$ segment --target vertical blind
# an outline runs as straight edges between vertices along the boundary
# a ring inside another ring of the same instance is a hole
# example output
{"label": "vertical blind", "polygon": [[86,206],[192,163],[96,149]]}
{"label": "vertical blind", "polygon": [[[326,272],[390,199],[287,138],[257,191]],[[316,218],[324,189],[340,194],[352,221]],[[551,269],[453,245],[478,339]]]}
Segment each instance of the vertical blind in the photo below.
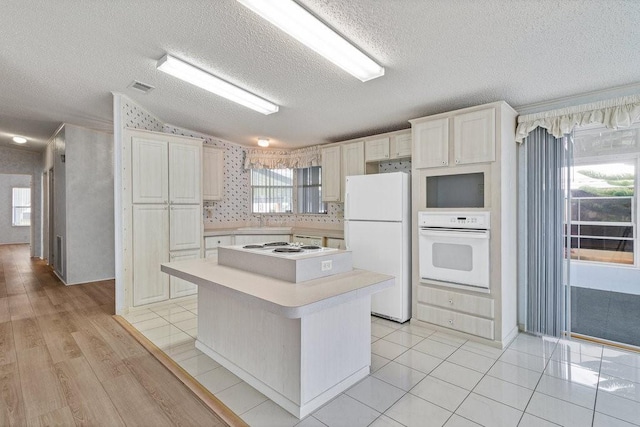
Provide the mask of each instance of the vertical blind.
{"label": "vertical blind", "polygon": [[566,242],[563,229],[568,212],[566,204],[568,188],[568,165],[571,158],[572,141],[570,137],[556,138],[548,133],[546,129],[536,128],[527,136],[524,144],[526,169],[520,177],[526,181],[524,207],[521,212],[525,224],[524,249],[521,254],[520,266],[526,271],[523,277],[525,281],[526,309],[525,329],[532,333],[559,336],[567,329],[567,305],[568,257],[565,257]]}

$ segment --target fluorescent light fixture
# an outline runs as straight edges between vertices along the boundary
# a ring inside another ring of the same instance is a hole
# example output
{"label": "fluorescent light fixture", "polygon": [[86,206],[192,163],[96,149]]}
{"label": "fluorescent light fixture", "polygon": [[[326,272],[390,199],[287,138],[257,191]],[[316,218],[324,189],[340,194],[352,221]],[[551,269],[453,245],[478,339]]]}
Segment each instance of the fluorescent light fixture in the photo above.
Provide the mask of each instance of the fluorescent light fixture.
{"label": "fluorescent light fixture", "polygon": [[167,54],[157,62],[157,67],[159,70],[206,90],[266,115],[278,112],[279,106],[263,99],[247,91],[225,81],[196,67]]}
{"label": "fluorescent light fixture", "polygon": [[12,138],[13,142],[14,142],[18,144],[25,144],[27,141],[27,139],[23,137],[19,136],[15,136]]}
{"label": "fluorescent light fixture", "polygon": [[269,139],[265,138],[259,138],[258,141],[258,145],[261,147],[268,147],[269,145]]}
{"label": "fluorescent light fixture", "polygon": [[242,4],[296,39],[357,78],[364,82],[384,75],[384,67],[380,66],[361,51],[331,29],[298,4],[292,0],[237,0]]}

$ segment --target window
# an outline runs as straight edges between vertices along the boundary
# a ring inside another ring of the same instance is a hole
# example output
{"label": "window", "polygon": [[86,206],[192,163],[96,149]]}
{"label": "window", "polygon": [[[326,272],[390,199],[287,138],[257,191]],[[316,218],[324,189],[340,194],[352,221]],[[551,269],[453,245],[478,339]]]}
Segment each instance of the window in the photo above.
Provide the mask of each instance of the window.
{"label": "window", "polygon": [[315,167],[303,168],[297,170],[297,177],[298,213],[303,214],[315,214],[326,213],[326,204],[322,200],[321,173],[321,167],[317,166]]}
{"label": "window", "polygon": [[322,202],[321,167],[317,166],[307,168],[295,169],[251,169],[251,187],[252,213],[293,213],[295,205],[299,214],[320,214],[327,213],[326,204]]}
{"label": "window", "polygon": [[293,205],[293,169],[251,169],[251,189],[252,213],[292,213]]}
{"label": "window", "polygon": [[571,173],[571,219],[570,223],[571,243],[571,259],[620,264],[634,264],[635,242],[636,235],[634,214],[635,210],[636,163],[613,161],[608,163],[586,164],[574,166]]}
{"label": "window", "polygon": [[12,189],[12,226],[30,226],[31,212],[31,199],[30,188],[24,188],[16,187]]}

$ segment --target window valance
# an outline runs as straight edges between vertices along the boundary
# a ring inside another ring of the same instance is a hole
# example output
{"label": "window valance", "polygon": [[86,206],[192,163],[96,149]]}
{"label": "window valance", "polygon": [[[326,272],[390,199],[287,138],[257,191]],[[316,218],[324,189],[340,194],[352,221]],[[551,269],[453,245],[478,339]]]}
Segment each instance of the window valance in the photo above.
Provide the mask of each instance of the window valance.
{"label": "window valance", "polygon": [[249,149],[246,154],[244,165],[245,169],[267,169],[304,168],[314,166],[319,166],[321,163],[321,151],[318,146],[314,146],[293,150],[273,150]]}
{"label": "window valance", "polygon": [[577,126],[585,126],[593,124],[600,124],[612,129],[627,127],[640,120],[640,95],[633,95],[624,97],[543,112],[519,116],[516,132],[516,141],[521,144],[533,129],[540,127],[547,129],[557,139],[570,132]]}

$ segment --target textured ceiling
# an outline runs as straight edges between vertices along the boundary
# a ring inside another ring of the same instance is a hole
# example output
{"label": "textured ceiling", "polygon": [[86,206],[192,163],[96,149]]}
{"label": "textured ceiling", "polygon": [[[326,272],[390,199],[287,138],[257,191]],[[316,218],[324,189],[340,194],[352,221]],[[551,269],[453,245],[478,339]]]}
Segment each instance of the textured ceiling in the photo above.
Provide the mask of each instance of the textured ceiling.
{"label": "textured ceiling", "polygon": [[[306,7],[387,68],[385,76],[363,83],[330,63],[232,0],[130,1],[24,0],[2,2],[0,25],[0,144],[7,144],[12,134],[21,134],[44,143],[62,122],[98,129],[112,129],[112,91],[125,94],[166,123],[252,146],[259,135],[270,138],[274,147],[299,147],[410,127],[407,119],[497,100],[520,106],[614,87],[640,83],[640,1],[627,0],[299,0]],[[155,70],[155,63],[167,52],[281,105],[279,113],[265,116],[208,93]],[[134,79],[157,87],[146,96],[128,87]]]}

